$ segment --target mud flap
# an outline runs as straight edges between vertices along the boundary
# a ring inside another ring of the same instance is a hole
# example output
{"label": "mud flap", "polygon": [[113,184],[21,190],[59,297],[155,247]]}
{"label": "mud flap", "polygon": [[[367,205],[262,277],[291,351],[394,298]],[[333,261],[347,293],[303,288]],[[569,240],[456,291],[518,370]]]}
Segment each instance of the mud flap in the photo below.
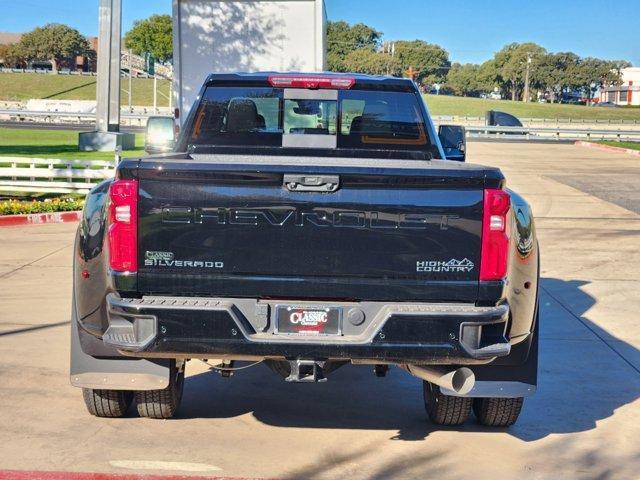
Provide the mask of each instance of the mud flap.
{"label": "mud flap", "polygon": [[112,390],[158,390],[166,388],[169,384],[170,370],[170,360],[161,359],[157,360],[134,359],[128,358],[99,358],[88,355],[82,350],[79,339],[78,324],[75,312],[75,305],[72,304],[71,335],[71,347],[70,378],[72,386],[84,388]]}
{"label": "mud flap", "polygon": [[[461,396],[477,398],[487,397],[498,398],[510,398],[525,397],[533,395],[537,389],[538,357],[539,323],[537,318],[534,331],[531,337],[530,347],[525,341],[519,347],[527,350],[526,360],[520,364],[514,365],[494,365],[468,366],[473,370],[476,380],[474,387],[468,394],[461,395],[451,390],[442,389],[442,393],[452,396]],[[514,355],[518,355],[518,346],[515,347]]]}

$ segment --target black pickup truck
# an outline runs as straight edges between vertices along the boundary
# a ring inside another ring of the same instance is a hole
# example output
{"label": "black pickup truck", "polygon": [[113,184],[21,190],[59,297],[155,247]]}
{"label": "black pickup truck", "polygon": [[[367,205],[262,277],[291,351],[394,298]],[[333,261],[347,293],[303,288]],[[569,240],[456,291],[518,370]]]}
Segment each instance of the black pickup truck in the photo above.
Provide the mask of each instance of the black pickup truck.
{"label": "black pickup truck", "polygon": [[506,426],[516,421],[525,397],[535,392],[537,380],[539,252],[530,208],[521,196],[505,188],[505,179],[498,169],[465,163],[459,127],[435,128],[416,85],[408,79],[340,74],[263,74],[210,75],[188,117],[171,153],[120,162],[114,179],[97,185],[88,196],[75,244],[71,371],[71,384],[82,388],[88,411],[103,418],[123,416],[135,398],[139,415],[165,419],[175,414],[183,393],[186,363],[193,359],[206,360],[226,377],[241,365],[263,363],[289,382],[324,382],[336,368],[346,364],[367,365],[381,378],[394,365],[423,380],[425,405],[431,421],[445,425],[462,424],[472,412],[483,425]]}

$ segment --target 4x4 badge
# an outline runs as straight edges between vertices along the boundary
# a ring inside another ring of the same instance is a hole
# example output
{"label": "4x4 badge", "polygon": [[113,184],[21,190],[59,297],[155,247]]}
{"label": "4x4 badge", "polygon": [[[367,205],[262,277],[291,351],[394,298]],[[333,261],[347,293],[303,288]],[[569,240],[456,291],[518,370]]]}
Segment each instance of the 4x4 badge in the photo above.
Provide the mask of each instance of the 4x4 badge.
{"label": "4x4 badge", "polygon": [[468,272],[472,271],[475,267],[474,263],[467,258],[462,259],[464,260],[453,259],[446,261],[417,261],[416,271],[424,273],[434,273],[441,272],[445,273]]}

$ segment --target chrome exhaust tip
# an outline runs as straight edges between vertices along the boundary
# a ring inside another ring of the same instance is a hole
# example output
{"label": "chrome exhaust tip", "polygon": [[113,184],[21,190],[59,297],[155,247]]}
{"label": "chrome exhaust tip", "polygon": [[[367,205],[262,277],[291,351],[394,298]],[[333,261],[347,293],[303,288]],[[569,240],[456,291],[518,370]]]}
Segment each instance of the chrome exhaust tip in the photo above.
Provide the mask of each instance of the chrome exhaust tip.
{"label": "chrome exhaust tip", "polygon": [[448,370],[447,367],[435,366],[427,366],[403,365],[402,368],[417,377],[439,386],[445,389],[450,390],[460,395],[465,395],[472,391],[475,384],[475,376],[472,370],[466,367],[462,367],[454,370]]}

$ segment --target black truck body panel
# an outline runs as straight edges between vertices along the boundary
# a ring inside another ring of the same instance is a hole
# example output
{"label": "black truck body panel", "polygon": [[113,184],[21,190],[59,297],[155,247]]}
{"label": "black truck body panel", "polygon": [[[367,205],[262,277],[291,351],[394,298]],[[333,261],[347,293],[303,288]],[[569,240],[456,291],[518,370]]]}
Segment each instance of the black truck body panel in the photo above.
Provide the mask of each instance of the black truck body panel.
{"label": "black truck body panel", "polygon": [[[282,164],[275,157],[271,166],[231,163],[233,156],[213,158],[194,161],[142,162],[137,171],[140,186],[138,291],[143,294],[310,298],[336,298],[360,300],[474,302],[477,297],[478,268],[425,272],[416,271],[419,262],[469,261],[469,265],[478,265],[485,170],[471,168],[451,170],[424,162],[415,162],[413,168],[333,167],[304,167]],[[335,192],[290,192],[284,184],[285,175],[322,176],[325,170],[340,180]],[[171,252],[178,262],[155,262],[145,258],[147,252]],[[184,267],[184,262],[214,263],[221,268],[200,268]],[[309,162],[322,163],[320,157]]]}
{"label": "black truck body panel", "polygon": [[[535,384],[539,252],[531,208],[521,196],[511,191],[510,250],[507,279],[483,283],[478,279],[484,188],[505,188],[504,176],[494,168],[400,154],[322,155],[322,151],[274,154],[261,149],[197,148],[189,152],[122,161],[116,177],[139,181],[138,230],[138,273],[118,274],[109,270],[107,230],[108,180],[89,193],[76,240],[74,276],[75,303],[81,347],[86,354],[102,358],[143,357],[160,358],[224,356],[315,359],[366,360],[394,363],[477,365],[483,379],[515,378]],[[277,303],[336,305],[347,314],[352,307],[367,310],[372,303],[381,311],[397,305],[415,305],[441,313],[388,316],[382,329],[368,314],[363,326],[376,334],[364,339],[353,329],[354,338],[323,337],[292,339],[278,338],[270,325],[262,332],[255,322],[261,316],[245,307],[266,302],[272,311]],[[142,348],[126,348],[103,340],[111,321],[124,312],[156,318],[156,336]],[[450,304],[473,313],[471,323],[500,326],[486,329],[487,334],[508,347],[492,357],[468,351],[462,341],[461,326],[466,320],[446,312]],[[145,302],[168,297],[194,301],[211,298],[237,306],[213,312],[205,309],[157,308]],[[338,187],[331,192],[291,191],[285,179],[291,176],[338,178]],[[420,263],[451,261],[469,261],[448,270],[418,271]],[[362,79],[377,88],[407,88],[407,81]],[[482,316],[483,308],[505,308],[507,312],[499,322]],[[131,305],[114,313],[108,299],[131,301]],[[238,75],[216,77],[215,83],[238,82]],[[162,253],[172,253],[169,264],[158,265]],[[264,85],[264,78],[241,77],[247,82]]]}
{"label": "black truck body panel", "polygon": [[[295,335],[279,332],[276,311],[290,303],[283,300],[257,300],[223,297],[176,297],[146,296],[141,299],[123,299],[111,294],[107,300],[112,324],[125,317],[127,322],[146,321],[155,326],[135,339],[114,337],[105,339],[114,344],[120,344],[128,355],[150,358],[198,357],[209,358],[213,356],[236,357],[260,357],[347,360],[375,360],[383,362],[444,363],[479,364],[510,353],[510,345],[504,336],[509,316],[508,305],[492,307],[475,307],[463,304],[425,304],[373,302],[295,301],[296,306],[312,306],[316,308],[340,308],[344,311],[339,335]],[[358,321],[352,322],[355,313]]]}

